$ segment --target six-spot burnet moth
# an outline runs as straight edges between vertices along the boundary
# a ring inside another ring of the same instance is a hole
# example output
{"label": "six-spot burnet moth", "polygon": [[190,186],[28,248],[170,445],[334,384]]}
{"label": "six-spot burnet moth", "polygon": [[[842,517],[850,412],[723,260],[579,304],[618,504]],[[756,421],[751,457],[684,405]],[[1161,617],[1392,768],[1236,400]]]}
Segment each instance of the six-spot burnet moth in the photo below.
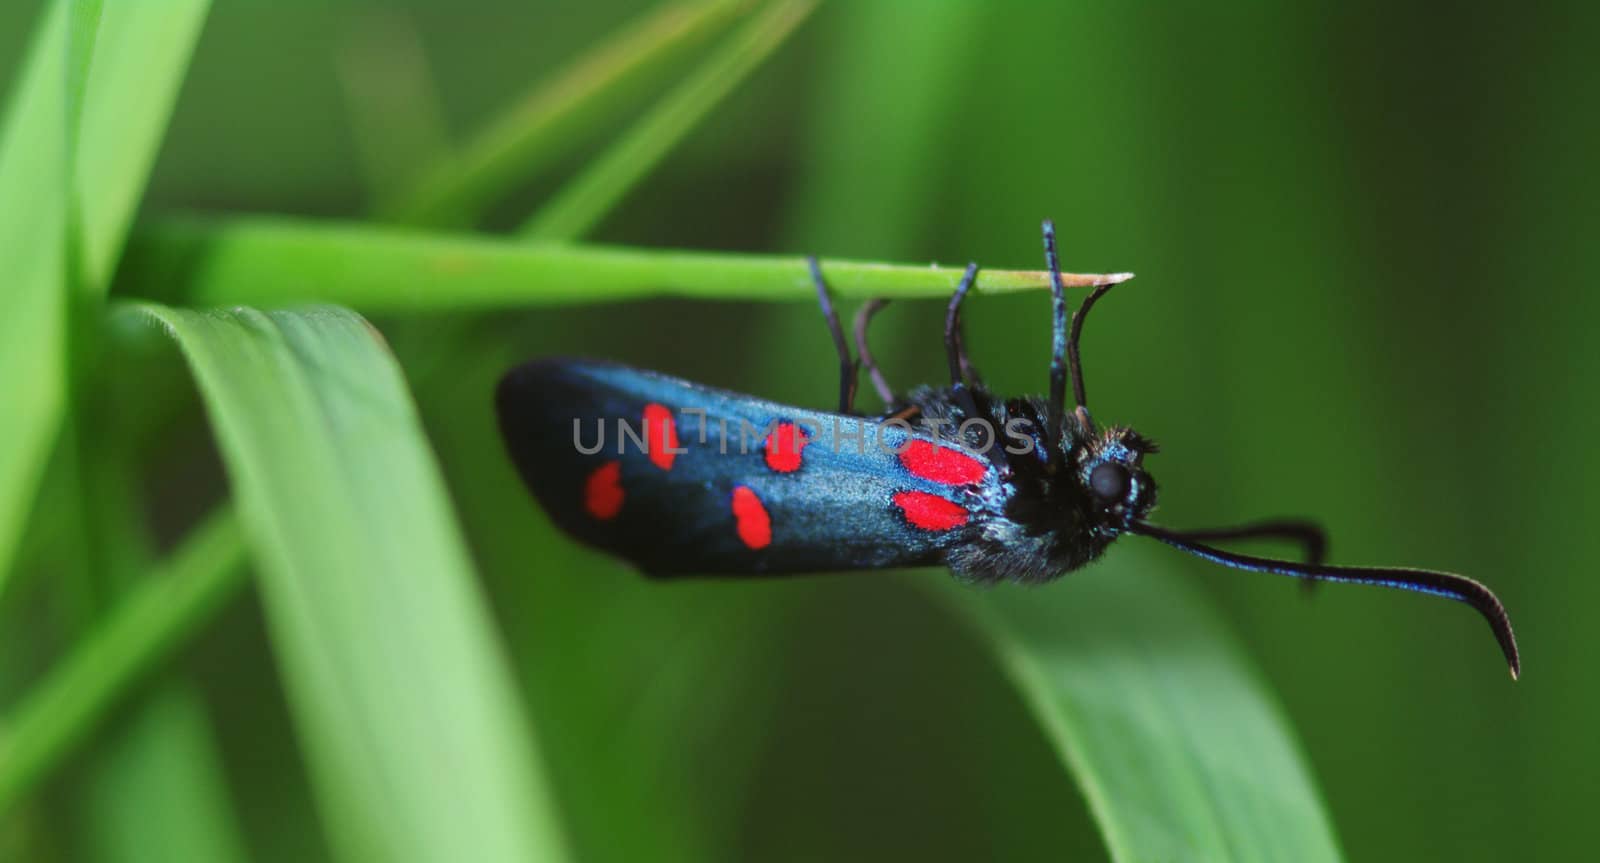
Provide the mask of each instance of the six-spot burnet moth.
{"label": "six-spot burnet moth", "polygon": [[[1087,409],[1078,342],[1087,311],[1126,274],[1098,278],[1077,312],[1069,317],[1051,222],[1046,221],[1043,241],[1052,281],[1053,339],[1049,397],[998,398],[983,386],[963,350],[960,308],[979,268],[969,265],[947,307],[944,334],[951,384],[894,394],[867,349],[867,325],[886,300],[867,302],[855,319],[855,362],[815,259],[809,267],[840,362],[840,393],[837,413],[796,408],[613,363],[565,358],[537,360],[510,370],[497,388],[497,409],[507,448],[524,480],[552,519],[575,538],[627,560],[650,576],[759,576],[944,564],[963,581],[1041,583],[1093,562],[1122,533],[1140,534],[1228,567],[1322,581],[1364,583],[1437,595],[1467,603],[1487,620],[1515,678],[1521,669],[1511,624],[1500,601],[1482,584],[1458,575],[1419,569],[1335,566],[1322,563],[1325,535],[1315,524],[1283,519],[1223,529],[1180,532],[1145,520],[1156,502],[1156,486],[1142,463],[1157,447],[1130,428],[1096,426]],[[1223,550],[1212,541],[1283,538],[1301,544],[1304,560],[1269,559]],[[884,414],[868,418],[852,410],[861,366],[886,405]],[[1069,379],[1076,407],[1064,406]]]}

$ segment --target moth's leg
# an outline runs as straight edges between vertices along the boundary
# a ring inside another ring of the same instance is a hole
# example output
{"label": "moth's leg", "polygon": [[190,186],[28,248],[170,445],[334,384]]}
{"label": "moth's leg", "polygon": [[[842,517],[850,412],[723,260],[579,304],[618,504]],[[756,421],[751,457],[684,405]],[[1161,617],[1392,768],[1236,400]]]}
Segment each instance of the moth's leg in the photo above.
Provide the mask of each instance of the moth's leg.
{"label": "moth's leg", "polygon": [[[1052,329],[1052,359],[1050,373],[1049,406],[1059,414],[1064,412],[1065,390],[1068,376],[1069,328],[1070,321],[1066,306],[1065,289],[1061,276],[1056,246],[1055,228],[1053,220],[1047,219],[1042,222],[1043,240],[1047,267],[1051,276],[1053,322]],[[1082,385],[1077,385],[1075,380],[1075,385],[1080,393]],[[1080,395],[1079,404],[1083,401]]]}
{"label": "moth's leg", "polygon": [[836,311],[833,307],[827,286],[821,272],[817,258],[808,255],[807,261],[818,295],[820,305],[840,359],[839,413],[851,414],[857,381],[857,368],[850,355],[848,345]]}
{"label": "moth's leg", "polygon": [[891,301],[884,298],[874,298],[861,307],[854,318],[854,332],[857,356],[860,366],[865,369],[874,388],[886,407],[892,406],[896,401],[892,390],[876,363],[868,345],[867,333],[871,318]]}
{"label": "moth's leg", "polygon": [[[974,381],[969,385],[967,375],[969,366],[964,356],[960,336],[960,306],[975,280],[979,267],[975,262],[969,264],[948,305],[945,326],[945,342],[952,383],[951,392],[957,406],[965,418],[989,420],[989,414],[980,407],[974,389],[978,384]],[[991,461],[999,464],[1004,460],[997,448],[990,445],[988,453]],[[991,428],[991,442],[995,439]]]}
{"label": "moth's leg", "polygon": [[948,305],[945,326],[945,341],[952,383],[953,388],[965,389],[967,371],[969,367],[963,352],[960,334],[960,308],[965,296],[972,286],[979,268],[975,262],[968,265]]}
{"label": "moth's leg", "polygon": [[976,263],[969,263],[947,309],[945,328],[945,342],[952,381],[951,396],[961,416],[955,418],[963,425],[967,419],[976,420],[988,425],[989,431],[983,453],[1003,478],[1011,473],[1006,457],[1001,447],[994,445],[999,439],[999,431],[995,426],[989,397],[974,377],[969,384],[970,365],[966,359],[961,341],[960,308],[965,296],[972,286],[979,268]]}
{"label": "moth's leg", "polygon": [[922,410],[921,406],[913,404],[905,407],[891,414],[884,419],[889,420],[900,420],[911,422],[915,420],[921,414]]}
{"label": "moth's leg", "polygon": [[959,361],[963,377],[972,387],[983,387],[981,376],[975,367],[970,361],[969,356],[965,348],[964,327],[964,320],[957,318],[955,336]]}

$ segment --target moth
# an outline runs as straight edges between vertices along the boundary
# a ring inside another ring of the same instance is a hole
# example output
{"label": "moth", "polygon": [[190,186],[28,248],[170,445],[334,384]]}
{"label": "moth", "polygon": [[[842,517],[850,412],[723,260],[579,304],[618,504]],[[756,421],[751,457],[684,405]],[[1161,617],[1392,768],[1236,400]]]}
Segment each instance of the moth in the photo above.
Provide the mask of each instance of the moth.
{"label": "moth", "polygon": [[[1368,584],[1441,596],[1468,604],[1486,618],[1515,678],[1521,670],[1513,630],[1504,606],[1486,586],[1460,575],[1422,569],[1330,565],[1323,562],[1326,534],[1310,521],[1278,519],[1219,529],[1177,530],[1150,522],[1158,488],[1144,464],[1157,445],[1129,427],[1097,425],[1088,409],[1078,346],[1085,318],[1096,302],[1131,273],[1096,277],[1079,309],[1069,317],[1052,222],[1042,225],[1052,292],[1052,351],[1048,396],[1000,397],[983,386],[964,349],[960,311],[979,269],[969,264],[947,306],[943,336],[950,383],[894,393],[873,359],[867,340],[868,323],[888,301],[870,300],[854,319],[854,360],[819,265],[809,258],[810,274],[839,359],[839,401],[835,412],[790,406],[620,364],[577,358],[538,359],[509,370],[496,389],[497,413],[507,451],[529,489],[553,521],[575,539],[626,560],[650,577],[778,575],[941,565],[966,582],[1046,583],[1091,563],[1124,533],[1144,536],[1224,566],[1321,582]],[[1268,537],[1297,542],[1304,554],[1297,560],[1257,557],[1216,545]],[[886,406],[881,414],[866,417],[853,409],[862,369]]]}

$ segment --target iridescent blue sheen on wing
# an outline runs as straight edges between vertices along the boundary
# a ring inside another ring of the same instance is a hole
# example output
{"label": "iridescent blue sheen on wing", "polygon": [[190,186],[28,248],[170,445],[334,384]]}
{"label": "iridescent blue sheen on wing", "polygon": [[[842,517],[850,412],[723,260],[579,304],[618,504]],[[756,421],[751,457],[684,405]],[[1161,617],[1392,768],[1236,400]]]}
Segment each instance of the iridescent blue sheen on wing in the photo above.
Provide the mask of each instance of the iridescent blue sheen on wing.
{"label": "iridescent blue sheen on wing", "polygon": [[[894,453],[913,439],[932,439],[894,426],[880,427],[873,419],[802,409],[705,386],[658,373],[600,361],[558,358],[531,362],[509,371],[497,391],[497,409],[507,448],[529,488],[557,525],[585,543],[624,558],[651,575],[797,573],[935,564],[974,527],[973,523],[939,531],[916,528],[893,503],[897,492],[937,494],[966,508],[979,500],[978,488],[948,486],[912,475]],[[664,405],[671,413],[679,450],[664,470],[617,428],[619,420],[639,429],[646,405]],[[621,503],[614,514],[600,519],[586,505],[586,484],[608,462],[618,462]],[[776,423],[791,423],[804,433],[798,468],[784,470],[796,459],[785,449],[782,459],[767,459],[765,433]],[[746,518],[759,520],[752,494],[770,521],[770,542],[752,548],[761,531],[743,531],[734,504],[737,487]],[[604,425],[604,448],[588,455],[574,445],[574,421],[584,450],[595,447],[598,425]]]}

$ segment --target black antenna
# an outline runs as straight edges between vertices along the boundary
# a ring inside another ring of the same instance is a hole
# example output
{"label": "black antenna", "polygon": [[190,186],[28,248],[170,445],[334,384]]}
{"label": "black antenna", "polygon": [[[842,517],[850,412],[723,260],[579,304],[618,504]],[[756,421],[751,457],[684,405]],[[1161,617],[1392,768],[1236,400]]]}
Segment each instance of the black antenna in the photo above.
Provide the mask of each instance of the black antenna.
{"label": "black antenna", "polygon": [[1233,541],[1243,539],[1277,539],[1300,544],[1304,561],[1314,564],[1321,564],[1326,558],[1328,539],[1325,531],[1315,522],[1299,519],[1272,519],[1244,525],[1221,528],[1193,529],[1171,532],[1175,535],[1189,542]]}
{"label": "black antenna", "polygon": [[1200,543],[1181,532],[1171,531],[1146,522],[1134,521],[1128,527],[1129,532],[1153,538],[1193,555],[1236,569],[1277,574],[1319,581],[1369,584],[1444,597],[1468,604],[1480,613],[1488,623],[1509,665],[1511,675],[1515,680],[1520,674],[1520,660],[1510,620],[1500,600],[1483,584],[1463,576],[1436,571],[1405,568],[1379,568],[1336,566],[1317,563],[1302,563],[1257,557],[1230,552]]}

